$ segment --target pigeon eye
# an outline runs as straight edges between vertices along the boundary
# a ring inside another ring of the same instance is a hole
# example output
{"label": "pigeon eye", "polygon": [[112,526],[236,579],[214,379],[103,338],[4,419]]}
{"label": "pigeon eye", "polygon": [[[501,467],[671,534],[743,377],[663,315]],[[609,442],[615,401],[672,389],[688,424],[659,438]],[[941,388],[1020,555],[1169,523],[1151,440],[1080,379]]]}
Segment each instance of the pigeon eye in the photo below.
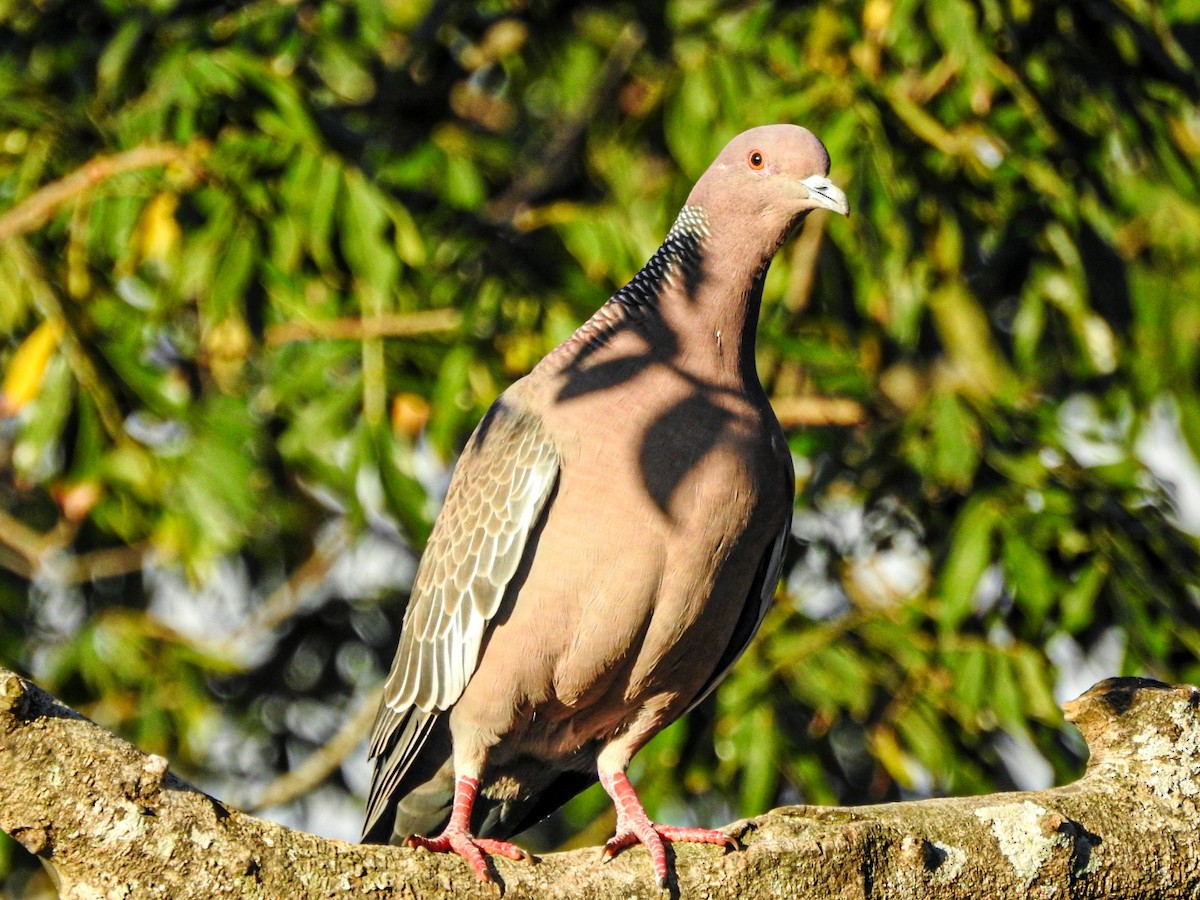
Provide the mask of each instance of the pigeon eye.
{"label": "pigeon eye", "polygon": [[756,170],[761,170],[765,164],[765,159],[761,151],[757,150],[752,150],[748,158],[748,163],[751,169]]}

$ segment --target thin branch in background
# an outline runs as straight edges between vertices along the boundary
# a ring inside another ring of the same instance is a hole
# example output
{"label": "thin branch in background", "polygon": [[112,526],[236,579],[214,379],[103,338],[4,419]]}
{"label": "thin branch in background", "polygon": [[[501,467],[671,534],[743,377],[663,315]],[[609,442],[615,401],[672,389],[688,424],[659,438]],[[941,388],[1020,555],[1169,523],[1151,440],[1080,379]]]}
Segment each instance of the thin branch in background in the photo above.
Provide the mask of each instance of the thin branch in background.
{"label": "thin branch in background", "polygon": [[60,179],[44,186],[28,196],[0,216],[0,244],[21,235],[41,228],[60,207],[114,176],[144,169],[179,163],[197,164],[204,151],[205,145],[198,142],[186,146],[166,145],[144,145],[114,155],[97,157]]}
{"label": "thin branch in background", "polygon": [[462,317],[458,310],[446,308],[402,313],[384,314],[361,318],[351,317],[317,321],[287,321],[268,326],[265,333],[265,343],[270,346],[313,340],[351,340],[358,341],[375,338],[394,338],[456,330],[461,325]]}
{"label": "thin branch in background", "polygon": [[847,398],[807,396],[772,397],[771,404],[781,425],[786,429],[807,426],[839,426],[844,427],[864,424],[867,420],[867,413],[862,404],[855,400]]}
{"label": "thin branch in background", "polygon": [[382,684],[368,693],[356,711],[329,740],[294,768],[278,777],[264,788],[257,800],[245,807],[248,811],[255,812],[289,803],[307,794],[322,784],[363,739],[375,717],[382,697]]}
{"label": "thin branch in background", "polygon": [[67,579],[70,583],[78,583],[100,579],[117,577],[142,571],[152,550],[152,546],[148,541],[135,544],[86,552],[72,557]]}
{"label": "thin branch in background", "polygon": [[523,169],[506,190],[486,206],[487,216],[497,222],[508,221],[520,228],[522,223],[517,220],[525,207],[558,186],[565,178],[567,160],[575,153],[588,125],[611,100],[646,40],[646,35],[637,23],[629,23],[620,32],[594,80],[594,87],[580,108],[572,115],[563,119],[560,125],[547,142],[545,152],[529,166]]}
{"label": "thin branch in background", "polygon": [[124,430],[124,416],[114,394],[101,376],[99,369],[80,338],[57,292],[45,275],[36,259],[23,240],[14,237],[4,245],[4,250],[15,263],[24,282],[30,291],[34,304],[45,320],[63,324],[63,347],[69,365],[78,384],[94,403],[102,425],[111,440],[118,445],[128,438]]}
{"label": "thin branch in background", "polygon": [[[47,532],[39,532],[5,511],[0,510],[0,543],[21,561],[15,565],[9,567],[4,558],[0,558],[0,565],[23,577],[29,578],[47,568],[47,564],[59,558],[74,539],[81,523],[63,517]],[[85,579],[65,578],[68,583]]]}
{"label": "thin branch in background", "polygon": [[42,572],[49,572],[56,581],[65,584],[75,584],[102,578],[109,578],[141,571],[152,547],[148,542],[96,550],[76,555],[70,553],[68,548],[78,532],[80,521],[63,518],[47,532],[38,532],[5,511],[0,510],[0,566],[25,579],[31,579]]}
{"label": "thin branch in background", "polygon": [[322,584],[335,563],[348,550],[350,539],[347,527],[342,522],[318,541],[311,554],[248,618],[224,643],[237,647],[250,644],[265,634],[273,631],[293,616],[312,592]]}
{"label": "thin branch in background", "polygon": [[[154,547],[148,542],[97,550],[71,556],[67,548],[75,536],[79,523],[64,519],[47,532],[38,532],[5,511],[0,509],[0,567],[27,579],[47,571],[55,581],[65,584],[74,584],[101,578],[109,578],[142,571]],[[349,534],[344,525],[338,527],[320,541],[310,556],[257,608],[243,625],[221,644],[238,648],[275,629],[294,615],[311,593],[323,583],[327,573],[349,546]]]}
{"label": "thin branch in background", "polygon": [[0,567],[15,574],[19,577],[28,580],[33,577],[34,569],[23,554],[13,549],[9,544],[0,543]]}
{"label": "thin branch in background", "polygon": [[823,211],[817,211],[809,215],[793,244],[790,255],[790,277],[784,300],[790,313],[799,313],[808,307],[815,279],[816,269],[828,217]]}
{"label": "thin branch in background", "polygon": [[[387,387],[386,366],[383,340],[379,335],[364,336],[361,346],[362,370],[363,416],[367,423],[375,426],[387,417]],[[364,320],[369,319],[377,320],[383,313],[383,292],[364,282],[359,288],[360,302]]]}
{"label": "thin branch in background", "polygon": [[[0,543],[7,548],[20,559],[22,567],[29,572],[37,571],[48,550],[54,549],[46,536],[54,532],[45,533],[39,532],[3,510],[0,510]],[[4,561],[0,558],[0,565],[4,565]]]}
{"label": "thin branch in background", "polygon": [[146,169],[176,164],[187,164],[196,169],[207,148],[206,142],[197,141],[184,146],[161,144],[140,146],[118,154],[97,157],[62,178],[43,186],[0,215],[0,245],[15,263],[39,311],[46,320],[60,322],[66,326],[63,345],[75,378],[95,404],[102,424],[111,439],[119,444],[124,439],[123,416],[115,397],[101,378],[97,367],[74,329],[61,301],[34,256],[19,237],[40,228],[63,206],[84,196],[102,183],[116,176]]}

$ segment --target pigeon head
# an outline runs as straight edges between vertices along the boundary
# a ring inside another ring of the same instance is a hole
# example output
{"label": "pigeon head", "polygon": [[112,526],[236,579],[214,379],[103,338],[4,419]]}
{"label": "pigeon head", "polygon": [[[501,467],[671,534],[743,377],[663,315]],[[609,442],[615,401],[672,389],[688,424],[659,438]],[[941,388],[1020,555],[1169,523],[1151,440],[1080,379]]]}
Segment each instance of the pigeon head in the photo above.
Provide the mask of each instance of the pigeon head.
{"label": "pigeon head", "polygon": [[822,142],[806,129],[788,123],[752,128],[730,141],[696,184],[686,204],[702,208],[708,220],[714,225],[724,219],[748,229],[768,241],[771,253],[806,213],[816,209],[828,209],[846,216],[850,212],[845,193],[828,179],[830,158]]}

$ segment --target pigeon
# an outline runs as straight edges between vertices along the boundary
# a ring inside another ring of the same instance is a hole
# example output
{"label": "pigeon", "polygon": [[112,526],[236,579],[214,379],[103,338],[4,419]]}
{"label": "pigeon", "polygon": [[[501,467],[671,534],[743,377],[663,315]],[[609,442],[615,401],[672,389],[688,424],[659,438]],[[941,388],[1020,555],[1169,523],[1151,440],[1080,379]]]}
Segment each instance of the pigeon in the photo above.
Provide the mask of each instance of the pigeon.
{"label": "pigeon", "polygon": [[565,341],[496,399],[464,447],[418,568],[369,746],[374,768],[365,813],[363,841],[399,844],[462,855],[483,881],[493,880],[489,855],[530,860],[529,854],[507,841],[598,780],[616,805],[616,833],[604,847],[605,860],[634,843],[646,845],[660,890],[669,883],[664,840],[738,846],[722,831],[652,823],[625,772],[632,758],[654,735],[702,701],[728,672],[756,632],[775,593],[794,506],[794,475],[788,445],[757,375],[754,350],[763,283],[771,260],[793,228],[813,209],[849,214],[847,196],[828,177],[830,160],[824,145],[805,128],[783,123],[754,128],[735,137],[700,177],[660,248],[638,273]]}

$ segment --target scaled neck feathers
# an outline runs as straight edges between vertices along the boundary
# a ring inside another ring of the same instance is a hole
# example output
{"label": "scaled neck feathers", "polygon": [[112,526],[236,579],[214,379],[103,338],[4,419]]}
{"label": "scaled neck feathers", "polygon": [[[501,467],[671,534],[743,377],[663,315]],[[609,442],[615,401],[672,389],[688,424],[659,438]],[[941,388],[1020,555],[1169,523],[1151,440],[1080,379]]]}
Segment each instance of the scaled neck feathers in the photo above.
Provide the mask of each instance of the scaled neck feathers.
{"label": "scaled neck feathers", "polygon": [[[647,263],[567,340],[547,356],[538,367],[554,370],[577,367],[621,333],[635,332],[650,335],[659,352],[672,354],[677,363],[688,355],[693,366],[702,358],[713,357],[704,365],[737,374],[744,382],[753,378],[753,341],[766,263],[760,263],[757,270],[739,272],[735,266],[713,268],[712,254],[716,252],[708,215],[701,205],[685,205],[663,242]],[[710,353],[681,353],[680,347],[716,349]]]}
{"label": "scaled neck feathers", "polygon": [[638,273],[612,296],[607,303],[633,308],[656,306],[664,288],[682,278],[684,290],[690,294],[694,292],[700,277],[703,239],[709,235],[708,218],[702,207],[693,205],[684,206],[660,247]]}

